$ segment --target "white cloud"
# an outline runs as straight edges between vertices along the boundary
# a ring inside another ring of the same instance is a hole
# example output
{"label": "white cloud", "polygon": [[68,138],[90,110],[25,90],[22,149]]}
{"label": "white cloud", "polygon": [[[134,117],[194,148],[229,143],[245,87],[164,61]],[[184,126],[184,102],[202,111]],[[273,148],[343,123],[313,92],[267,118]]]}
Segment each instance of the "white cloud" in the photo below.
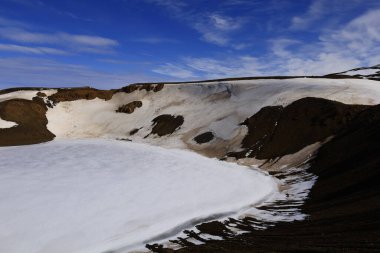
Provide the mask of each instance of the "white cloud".
{"label": "white cloud", "polygon": [[333,51],[343,51],[347,54],[353,54],[358,57],[371,59],[369,58],[377,56],[380,54],[380,9],[376,9],[368,12],[356,18],[340,29],[321,36],[322,41],[326,50]]}
{"label": "white cloud", "polygon": [[271,47],[272,52],[275,56],[282,57],[290,57],[292,54],[292,52],[286,48],[290,47],[289,46],[300,44],[301,42],[297,40],[291,39],[279,38],[281,39],[272,40],[272,49]]}
{"label": "white cloud", "polygon": [[146,37],[136,38],[130,41],[136,42],[140,42],[142,43],[153,44],[170,43],[177,43],[178,41],[178,40],[167,38],[160,37],[156,37],[152,36],[153,37]]}
{"label": "white cloud", "polygon": [[23,46],[11,44],[0,44],[0,51],[17,52],[31,54],[49,54],[62,55],[66,55],[67,53],[65,51],[53,48],[43,47],[33,47]]}
{"label": "white cloud", "polygon": [[171,0],[144,0],[146,1],[163,7],[170,11],[173,17],[186,23],[187,25],[201,34],[201,40],[220,46],[229,46],[236,49],[237,43],[232,43],[231,34],[235,31],[240,30],[246,21],[246,17],[231,17],[217,12],[209,13],[191,10],[189,5],[186,2],[178,0],[177,1]]}
{"label": "white cloud", "polygon": [[24,29],[18,28],[0,28],[0,36],[7,39],[19,42],[27,43],[50,44],[59,44],[63,45],[68,43],[72,45],[107,48],[117,46],[118,42],[114,40],[107,38],[98,36],[94,36],[78,34],[73,34],[58,32],[60,33],[43,33],[31,32]]}
{"label": "white cloud", "polygon": [[185,59],[186,67],[190,68],[200,72],[204,78],[213,78],[243,76],[253,76],[262,74],[262,68],[261,64],[257,58],[245,55],[234,58],[229,58],[224,60],[208,58],[189,58]]}
{"label": "white cloud", "polygon": [[329,1],[327,0],[316,0],[312,2],[312,3],[305,14],[300,16],[296,16],[292,18],[291,29],[298,30],[302,30],[307,29],[310,25],[312,23],[318,20],[323,17],[323,16],[326,12],[328,8]]}
{"label": "white cloud", "polygon": [[230,17],[224,16],[217,14],[211,14],[209,17],[211,23],[215,28],[219,30],[226,31],[236,30],[240,28],[241,24],[241,22],[237,19],[232,18]]}
{"label": "white cloud", "polygon": [[230,43],[231,39],[231,33],[240,29],[243,23],[243,18],[232,18],[225,15],[218,14],[212,13],[214,14],[207,15],[203,17],[197,17],[198,21],[191,24],[193,28],[199,32],[202,36],[202,39],[207,42],[221,46],[231,46],[234,48]]}
{"label": "white cloud", "polygon": [[[59,46],[77,52],[104,53],[112,53],[115,47],[119,45],[117,41],[109,38],[83,34],[72,34],[63,32],[43,33],[36,32],[30,27],[25,25],[21,22],[15,21],[1,17],[0,18],[0,38],[1,38],[20,43],[29,44],[52,45]],[[18,52],[22,52],[21,48]],[[46,48],[45,46],[40,48]]]}
{"label": "white cloud", "polygon": [[152,70],[153,72],[164,75],[182,79],[193,78],[195,77],[195,75],[192,71],[176,65],[170,63],[166,63],[166,64]]}

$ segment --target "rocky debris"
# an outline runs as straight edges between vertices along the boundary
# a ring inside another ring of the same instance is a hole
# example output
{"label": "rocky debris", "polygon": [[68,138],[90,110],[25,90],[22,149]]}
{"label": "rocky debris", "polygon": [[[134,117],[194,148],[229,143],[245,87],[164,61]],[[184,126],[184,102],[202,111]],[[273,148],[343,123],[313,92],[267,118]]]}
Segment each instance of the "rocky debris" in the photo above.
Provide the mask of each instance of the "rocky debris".
{"label": "rocky debris", "polygon": [[128,133],[131,135],[133,135],[137,133],[141,128],[136,128],[132,130]]}
{"label": "rocky debris", "polygon": [[134,112],[136,108],[138,108],[142,107],[142,102],[140,101],[134,101],[127,104],[121,106],[115,111],[118,113],[125,113],[130,114]]}
{"label": "rocky debris", "polygon": [[97,98],[103,99],[106,100],[110,100],[115,92],[114,90],[100,90],[88,87],[85,87],[81,88],[72,88],[58,89],[58,91],[52,95],[47,98],[52,101],[55,104],[61,102],[69,101],[73,101],[81,99],[91,100]]}
{"label": "rocky debris", "polygon": [[162,136],[169,135],[176,131],[184,122],[184,119],[182,115],[175,116],[167,114],[164,114],[157,117],[152,120],[153,124],[153,126],[152,130],[150,134],[157,134],[158,136]]}
{"label": "rocky debris", "polygon": [[15,122],[19,125],[11,128],[0,129],[0,146],[7,146],[33,144],[44,142],[54,139],[55,135],[48,130],[46,126],[48,122],[46,116],[47,109],[42,98],[36,97],[31,100],[21,99],[13,99],[1,102],[0,105],[0,117],[5,120]]}
{"label": "rocky debris", "polygon": [[194,136],[194,141],[198,143],[199,144],[203,144],[209,142],[214,139],[214,134],[211,132],[207,132],[203,133],[195,137]]}
{"label": "rocky debris", "polygon": [[226,155],[238,158],[253,157],[260,159],[271,159],[282,156],[295,153],[305,147],[316,142],[321,141],[335,134],[342,129],[346,127],[353,118],[360,112],[368,108],[368,106],[358,105],[348,105],[341,103],[320,98],[307,97],[296,101],[285,107],[278,106],[270,107],[265,107],[241,124],[248,126],[248,132],[242,142],[243,151],[237,152],[232,152]]}
{"label": "rocky debris", "polygon": [[37,92],[36,96],[37,95],[39,97],[46,97],[47,95],[45,93],[41,92]]}
{"label": "rocky debris", "polygon": [[163,89],[164,88],[164,84],[162,83],[158,83],[160,84],[133,84],[123,87],[119,90],[118,91],[120,92],[131,93],[137,90],[145,90],[148,92],[150,91],[157,92]]}

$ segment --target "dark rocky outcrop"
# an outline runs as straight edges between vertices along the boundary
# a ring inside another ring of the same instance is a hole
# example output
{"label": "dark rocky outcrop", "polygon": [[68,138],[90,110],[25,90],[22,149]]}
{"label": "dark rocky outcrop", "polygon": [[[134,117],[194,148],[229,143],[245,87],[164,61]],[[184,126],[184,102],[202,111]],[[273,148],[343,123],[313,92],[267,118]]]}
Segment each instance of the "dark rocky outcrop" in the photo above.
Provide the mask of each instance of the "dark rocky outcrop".
{"label": "dark rocky outcrop", "polygon": [[49,100],[56,104],[56,103],[68,101],[73,101],[81,99],[85,99],[90,100],[97,98],[103,99],[106,100],[110,100],[115,92],[114,90],[100,90],[88,87],[84,87],[82,88],[76,88],[60,89],[54,94],[48,97]]}
{"label": "dark rocky outcrop", "polygon": [[155,84],[149,83],[146,83],[142,84],[133,84],[123,87],[119,90],[117,91],[120,92],[131,93],[137,90],[143,90],[157,92],[163,89],[164,88],[164,84],[163,83]]}
{"label": "dark rocky outcrop", "polygon": [[10,128],[0,129],[0,146],[7,146],[33,144],[52,140],[56,136],[48,130],[46,126],[48,122],[46,116],[47,109],[42,99],[42,98],[35,97],[33,100],[15,99],[4,101],[0,103],[0,117],[5,120],[15,122],[19,125]]}
{"label": "dark rocky outcrop", "polygon": [[0,95],[6,94],[18,91],[41,91],[49,89],[50,88],[34,87],[14,87],[16,88],[12,88],[4,89],[0,90]]}
{"label": "dark rocky outcrop", "polygon": [[133,135],[137,133],[140,129],[138,128],[136,128],[132,130],[128,133],[131,135]]}
{"label": "dark rocky outcrop", "polygon": [[203,133],[195,137],[194,136],[194,141],[198,143],[199,144],[201,144],[209,142],[213,139],[214,139],[214,134],[211,132],[206,132],[204,133]]}
{"label": "dark rocky outcrop", "polygon": [[41,97],[46,97],[47,95],[45,93],[41,92],[37,92],[36,96]]}
{"label": "dark rocky outcrop", "polygon": [[[310,167],[308,171],[318,176],[318,178],[302,208],[304,213],[310,215],[304,220],[291,223],[279,223],[265,230],[252,230],[248,233],[228,237],[221,241],[211,240],[202,245],[191,245],[177,251],[183,253],[198,252],[202,253],[217,252],[230,252],[234,253],[241,252],[378,252],[380,248],[380,185],[378,181],[380,177],[380,104],[361,111],[345,126],[336,133],[334,138],[322,146],[315,157],[310,162]],[[208,223],[208,228],[203,232],[216,231],[220,237],[224,235],[220,228],[223,224]],[[172,250],[157,246],[152,248],[158,252],[175,252]],[[239,224],[244,228],[244,221]],[[213,230],[212,226],[219,229]]]}
{"label": "dark rocky outcrop", "polygon": [[296,101],[285,107],[277,106],[263,108],[257,113],[242,123],[248,127],[248,132],[242,142],[243,152],[229,153],[228,156],[233,156],[237,158],[252,157],[259,159],[270,159],[286,155],[295,153],[305,147],[316,142],[321,141],[345,128],[356,115],[368,107],[361,105],[349,105],[334,101],[318,98],[307,97]]}
{"label": "dark rocky outcrop", "polygon": [[134,112],[136,108],[138,108],[142,107],[142,102],[140,101],[134,101],[127,104],[120,106],[116,111],[116,112],[121,113],[125,113],[130,114]]}
{"label": "dark rocky outcrop", "polygon": [[152,120],[153,124],[153,128],[152,129],[151,134],[157,134],[158,136],[162,136],[169,135],[176,131],[184,122],[184,119],[182,115],[175,116],[167,114],[164,114],[157,117]]}

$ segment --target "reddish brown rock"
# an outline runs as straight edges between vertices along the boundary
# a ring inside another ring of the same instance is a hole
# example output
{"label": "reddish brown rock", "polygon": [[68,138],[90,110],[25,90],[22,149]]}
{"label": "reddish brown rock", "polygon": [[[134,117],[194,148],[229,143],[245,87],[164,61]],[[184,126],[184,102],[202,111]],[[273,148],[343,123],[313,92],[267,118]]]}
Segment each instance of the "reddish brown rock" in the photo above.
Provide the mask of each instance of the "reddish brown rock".
{"label": "reddish brown rock", "polygon": [[19,125],[11,128],[0,129],[0,146],[5,146],[20,145],[40,143],[52,140],[56,136],[48,130],[46,126],[48,122],[45,114],[47,110],[46,107],[41,98],[37,98],[33,100],[15,99],[4,101],[0,103],[0,117],[5,120],[15,122]]}
{"label": "reddish brown rock", "polygon": [[140,101],[134,101],[127,104],[120,106],[116,111],[116,112],[121,113],[125,113],[130,114],[134,112],[136,108],[138,108],[142,107],[142,102]]}

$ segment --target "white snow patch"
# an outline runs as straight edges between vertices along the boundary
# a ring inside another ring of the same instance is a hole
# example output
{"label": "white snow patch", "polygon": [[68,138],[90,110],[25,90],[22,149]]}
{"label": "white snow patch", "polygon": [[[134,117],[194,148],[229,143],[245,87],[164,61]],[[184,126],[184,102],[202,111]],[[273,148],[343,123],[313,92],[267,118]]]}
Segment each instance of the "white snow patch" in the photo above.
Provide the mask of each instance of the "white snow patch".
{"label": "white snow patch", "polygon": [[15,253],[46,253],[103,252],[116,249],[127,251],[142,247],[145,243],[167,238],[200,221],[230,215],[253,204],[258,204],[278,193],[277,184],[273,178],[264,173],[234,164],[206,158],[192,152],[180,150],[172,150],[129,142],[92,139],[88,140],[61,140],[48,143],[28,146],[0,148],[0,252]]}
{"label": "white snow patch", "polygon": [[19,125],[16,123],[11,121],[7,121],[0,118],[0,129],[3,128],[9,128]]}
{"label": "white snow patch", "polygon": [[46,94],[48,96],[52,95],[58,91],[55,89],[49,89],[47,90],[40,90],[42,91],[36,90],[22,90],[8,93],[0,95],[0,102],[12,99],[21,99],[32,100],[33,96],[34,98],[38,92],[42,92]]}

